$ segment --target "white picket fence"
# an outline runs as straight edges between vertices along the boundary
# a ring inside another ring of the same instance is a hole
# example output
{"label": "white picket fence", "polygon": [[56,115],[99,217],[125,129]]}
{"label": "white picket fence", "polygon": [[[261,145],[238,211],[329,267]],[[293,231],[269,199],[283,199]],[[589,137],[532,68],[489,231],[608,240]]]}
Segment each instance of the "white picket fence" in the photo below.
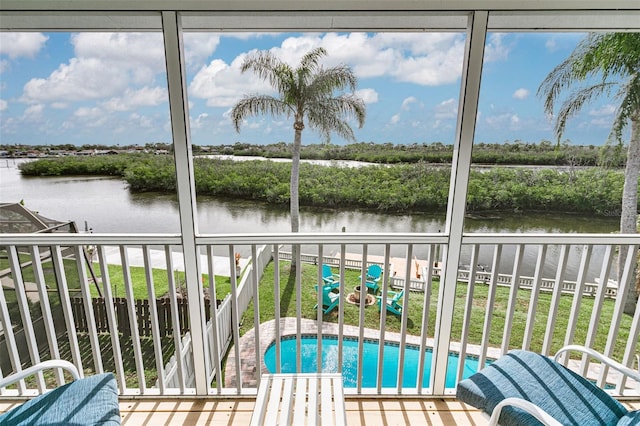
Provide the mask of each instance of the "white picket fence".
{"label": "white picket fence", "polygon": [[[258,267],[258,281],[262,276],[265,268],[272,256],[271,246],[262,246],[257,249],[257,260],[250,259],[247,267],[242,271],[237,289],[238,299],[237,303],[238,309],[238,318],[242,317],[251,302],[253,295],[253,268]],[[180,387],[181,381],[179,375],[178,360],[183,359],[184,381],[186,387],[195,387],[195,374],[193,366],[193,360],[190,334],[186,333],[182,340],[180,351],[182,356],[178,357],[174,354],[165,367],[165,381],[169,387]],[[219,353],[220,359],[224,356],[232,342],[233,333],[232,324],[232,302],[231,295],[227,294],[217,309],[217,331]],[[206,325],[206,333],[208,337],[209,351],[207,352],[209,369],[207,373],[211,382],[216,375],[213,358],[214,345],[213,340],[216,336],[213,329],[213,323],[210,319]]]}

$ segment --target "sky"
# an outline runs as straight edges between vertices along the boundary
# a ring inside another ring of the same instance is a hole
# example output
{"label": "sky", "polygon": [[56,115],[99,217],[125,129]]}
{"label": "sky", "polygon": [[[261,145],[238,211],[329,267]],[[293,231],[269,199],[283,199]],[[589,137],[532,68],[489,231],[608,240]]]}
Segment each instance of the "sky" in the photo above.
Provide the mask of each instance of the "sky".
{"label": "sky", "polygon": [[[258,50],[269,50],[294,67],[303,54],[316,47],[324,47],[328,53],[321,63],[325,67],[344,64],[350,67],[358,79],[357,95],[365,101],[367,116],[363,129],[351,122],[357,142],[406,144],[439,142],[451,145],[455,137],[465,39],[465,33],[184,33],[184,40],[192,143],[200,145],[225,145],[237,143],[266,144],[293,141],[292,120],[286,117],[256,116],[245,121],[237,134],[228,113],[243,95],[275,94],[269,85],[250,72],[241,73],[240,68],[245,56]],[[158,33],[6,33],[0,33],[0,144],[66,144],[141,145],[157,142],[172,142],[162,35]],[[555,141],[552,121],[544,112],[542,99],[536,93],[545,76],[571,52],[584,35],[579,33],[489,33],[486,42],[477,127],[474,141],[487,143]],[[601,99],[586,106],[581,113],[570,121],[563,139],[577,145],[601,145],[607,141],[615,109],[612,99]],[[320,135],[308,129],[303,132],[303,144],[322,143]],[[334,135],[330,142],[341,145],[347,142]]]}

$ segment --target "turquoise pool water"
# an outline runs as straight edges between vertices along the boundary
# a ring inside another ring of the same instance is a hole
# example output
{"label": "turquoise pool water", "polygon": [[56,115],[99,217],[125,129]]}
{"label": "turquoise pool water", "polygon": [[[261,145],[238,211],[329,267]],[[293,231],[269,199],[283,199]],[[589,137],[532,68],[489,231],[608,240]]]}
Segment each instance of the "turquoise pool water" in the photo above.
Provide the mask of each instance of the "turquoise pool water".
{"label": "turquoise pool water", "polygon": [[[345,387],[357,387],[358,355],[358,340],[351,338],[343,338],[343,360],[342,371]],[[377,340],[365,340],[364,345],[362,387],[377,387],[378,352],[379,344]],[[399,355],[399,345],[387,342],[384,346],[382,387],[396,387]],[[419,347],[406,344],[402,387],[416,387],[419,358]],[[322,372],[338,372],[338,339],[334,336],[324,336],[322,340]],[[317,336],[302,336],[301,344],[302,372],[317,372]],[[283,338],[281,342],[281,373],[296,373],[296,340],[294,336]],[[448,360],[446,379],[446,387],[454,387],[456,371],[458,364],[458,354],[450,353]],[[276,372],[275,344],[271,344],[267,349],[264,356],[264,361],[271,374]],[[467,357],[464,364],[463,379],[468,377],[478,370],[478,359],[473,357]],[[422,387],[428,387],[430,378],[430,369],[432,353],[430,349],[426,350],[424,374],[422,378]]]}

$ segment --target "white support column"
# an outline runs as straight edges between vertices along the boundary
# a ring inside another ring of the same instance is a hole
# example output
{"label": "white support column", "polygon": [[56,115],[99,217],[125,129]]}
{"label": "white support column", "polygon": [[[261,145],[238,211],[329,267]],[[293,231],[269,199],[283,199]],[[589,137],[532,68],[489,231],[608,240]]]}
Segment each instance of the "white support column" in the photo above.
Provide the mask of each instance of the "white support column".
{"label": "white support column", "polygon": [[432,383],[434,395],[444,395],[446,373],[456,291],[458,265],[460,260],[466,203],[466,196],[470,170],[472,150],[478,104],[485,41],[487,28],[488,11],[476,11],[471,15],[467,30],[465,55],[462,75],[460,103],[463,107],[458,113],[458,127],[453,153],[450,187],[447,210],[446,230],[449,240],[443,259],[446,267],[440,285],[437,310],[434,355],[432,366]]}
{"label": "white support column", "polygon": [[182,27],[177,13],[165,10],[162,14],[163,30],[173,142],[182,240],[182,247],[184,255],[185,275],[189,305],[189,313],[191,340],[195,373],[196,395],[206,395],[208,391],[207,375],[205,357],[205,342],[204,305],[201,281],[199,277],[197,264],[198,254],[195,239],[197,232],[195,186],[189,127],[189,118],[186,88],[185,56],[182,41]]}

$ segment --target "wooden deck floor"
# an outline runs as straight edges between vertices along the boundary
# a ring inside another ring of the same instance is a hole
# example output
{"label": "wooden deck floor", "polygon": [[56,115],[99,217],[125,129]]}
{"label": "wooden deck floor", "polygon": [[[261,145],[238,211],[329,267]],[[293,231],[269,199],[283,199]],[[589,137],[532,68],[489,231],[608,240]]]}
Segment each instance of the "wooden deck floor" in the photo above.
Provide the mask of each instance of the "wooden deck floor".
{"label": "wooden deck floor", "polygon": [[[345,404],[347,413],[347,424],[351,426],[364,425],[370,426],[383,425],[483,425],[487,422],[479,412],[471,409],[452,399],[415,400],[411,399],[395,400],[348,399]],[[254,400],[232,400],[222,401],[200,400],[188,401],[143,402],[137,401],[121,402],[120,407],[124,425],[130,425],[241,425],[248,424],[251,418],[254,404]]]}
{"label": "wooden deck floor", "polygon": [[[399,425],[487,425],[487,419],[477,410],[471,408],[453,399],[404,399],[346,399],[347,424],[351,426],[365,425],[370,426],[382,425],[386,426]],[[208,399],[176,400],[165,399],[156,401],[122,400],[120,404],[121,416],[124,424],[133,426],[142,425],[158,426],[165,425],[248,425],[251,418],[254,404],[253,399],[242,399],[214,400]],[[0,413],[10,409],[22,401],[0,401]],[[640,409],[640,401],[624,403],[631,410]]]}

